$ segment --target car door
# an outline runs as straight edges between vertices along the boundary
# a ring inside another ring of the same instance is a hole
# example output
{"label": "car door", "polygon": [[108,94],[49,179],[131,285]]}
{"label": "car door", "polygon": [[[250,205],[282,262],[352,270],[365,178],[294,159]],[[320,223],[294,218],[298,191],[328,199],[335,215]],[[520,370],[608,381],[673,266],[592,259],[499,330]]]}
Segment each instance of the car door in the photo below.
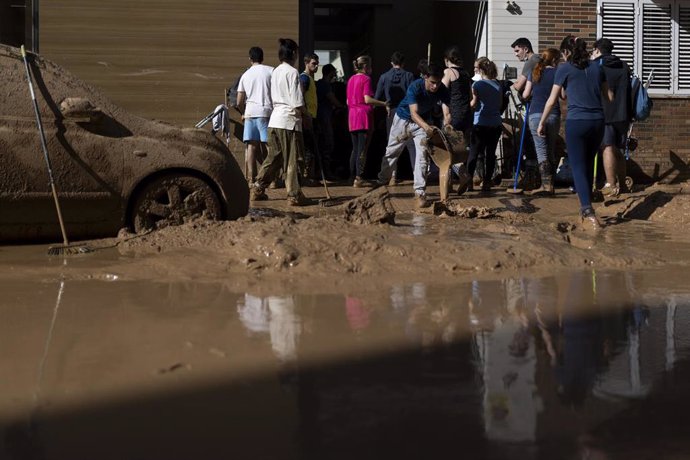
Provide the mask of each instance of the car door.
{"label": "car door", "polygon": [[[115,137],[107,130],[102,132],[81,122],[66,120],[61,114],[51,92],[51,86],[59,75],[42,75],[37,67],[33,77],[48,153],[68,236],[74,238],[112,234],[122,225],[124,212],[121,196],[123,157]],[[1,56],[4,81],[0,82],[0,148],[0,240],[20,240],[54,238],[60,235],[59,226],[37,123],[22,61]],[[128,132],[120,130],[116,135],[121,137]]]}

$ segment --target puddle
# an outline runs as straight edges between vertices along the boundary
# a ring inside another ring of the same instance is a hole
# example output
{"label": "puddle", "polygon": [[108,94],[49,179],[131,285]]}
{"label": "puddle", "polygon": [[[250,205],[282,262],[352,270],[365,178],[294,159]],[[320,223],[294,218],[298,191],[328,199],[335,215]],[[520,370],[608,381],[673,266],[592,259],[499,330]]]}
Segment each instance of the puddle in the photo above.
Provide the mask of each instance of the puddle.
{"label": "puddle", "polygon": [[690,293],[682,270],[607,271],[585,270],[542,276],[528,276],[444,285],[418,283],[366,286],[345,294],[295,295],[285,288],[255,284],[240,292],[224,283],[182,282],[164,283],[123,281],[113,277],[55,282],[0,281],[3,296],[0,300],[0,458],[133,458],[217,458],[437,458],[449,455],[466,458],[643,458],[682,458],[690,447],[683,430],[690,424]]}

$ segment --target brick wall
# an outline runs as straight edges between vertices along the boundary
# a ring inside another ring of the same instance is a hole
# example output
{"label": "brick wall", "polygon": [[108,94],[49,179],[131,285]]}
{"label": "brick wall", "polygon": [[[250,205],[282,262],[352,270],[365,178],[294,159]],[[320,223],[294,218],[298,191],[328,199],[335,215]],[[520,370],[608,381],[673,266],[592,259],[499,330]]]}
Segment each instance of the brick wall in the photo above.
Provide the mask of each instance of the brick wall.
{"label": "brick wall", "polygon": [[565,36],[571,34],[584,38],[590,43],[596,39],[597,21],[596,10],[597,0],[541,0],[539,4],[539,51],[552,46],[558,47]]}
{"label": "brick wall", "polygon": [[[654,98],[654,109],[649,119],[636,125],[633,135],[639,140],[639,147],[631,156],[631,160],[628,164],[628,174],[638,183],[657,181],[672,182],[690,180],[690,98]],[[597,21],[596,0],[541,0],[539,15],[539,50],[554,46],[558,47],[564,36],[572,34],[586,39],[590,45],[596,39]]]}
{"label": "brick wall", "polygon": [[646,181],[676,182],[690,179],[690,101],[686,98],[654,98],[654,108],[649,119],[636,124],[633,134],[639,141],[639,147],[632,155],[632,161],[629,174],[637,180]]}

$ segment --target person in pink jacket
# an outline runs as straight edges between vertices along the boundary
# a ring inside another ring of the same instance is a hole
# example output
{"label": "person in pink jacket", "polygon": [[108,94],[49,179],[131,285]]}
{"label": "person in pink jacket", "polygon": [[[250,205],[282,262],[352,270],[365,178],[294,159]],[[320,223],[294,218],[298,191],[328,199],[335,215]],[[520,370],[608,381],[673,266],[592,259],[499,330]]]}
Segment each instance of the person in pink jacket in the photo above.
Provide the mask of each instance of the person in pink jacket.
{"label": "person in pink jacket", "polygon": [[350,175],[353,181],[353,187],[360,187],[364,184],[362,178],[366,162],[367,149],[373,129],[373,114],[374,106],[380,106],[385,107],[386,103],[374,98],[370,75],[372,70],[370,57],[365,55],[357,58],[353,63],[356,74],[349,79],[347,85],[347,99],[349,127],[352,141],[352,151],[350,159]]}

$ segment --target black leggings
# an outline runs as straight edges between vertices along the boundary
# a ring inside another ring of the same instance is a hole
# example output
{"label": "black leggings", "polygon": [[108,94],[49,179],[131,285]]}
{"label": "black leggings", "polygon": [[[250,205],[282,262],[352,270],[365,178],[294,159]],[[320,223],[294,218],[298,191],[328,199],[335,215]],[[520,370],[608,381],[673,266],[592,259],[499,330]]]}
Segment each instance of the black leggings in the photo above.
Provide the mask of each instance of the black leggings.
{"label": "black leggings", "polygon": [[502,126],[487,126],[475,125],[472,129],[470,137],[470,153],[468,159],[468,171],[471,177],[474,175],[479,157],[483,157],[484,161],[484,171],[480,171],[482,178],[490,181],[493,177],[496,160],[495,152],[502,130]]}
{"label": "black leggings", "polygon": [[366,130],[351,131],[352,149],[350,160],[350,175],[354,177],[362,177],[366,163],[366,146],[368,138],[368,131]]}
{"label": "black leggings", "polygon": [[591,209],[591,194],[594,180],[593,176],[594,160],[602,141],[604,129],[604,120],[567,120],[565,130],[567,154],[572,171],[576,191],[580,202],[581,212],[587,209]]}

